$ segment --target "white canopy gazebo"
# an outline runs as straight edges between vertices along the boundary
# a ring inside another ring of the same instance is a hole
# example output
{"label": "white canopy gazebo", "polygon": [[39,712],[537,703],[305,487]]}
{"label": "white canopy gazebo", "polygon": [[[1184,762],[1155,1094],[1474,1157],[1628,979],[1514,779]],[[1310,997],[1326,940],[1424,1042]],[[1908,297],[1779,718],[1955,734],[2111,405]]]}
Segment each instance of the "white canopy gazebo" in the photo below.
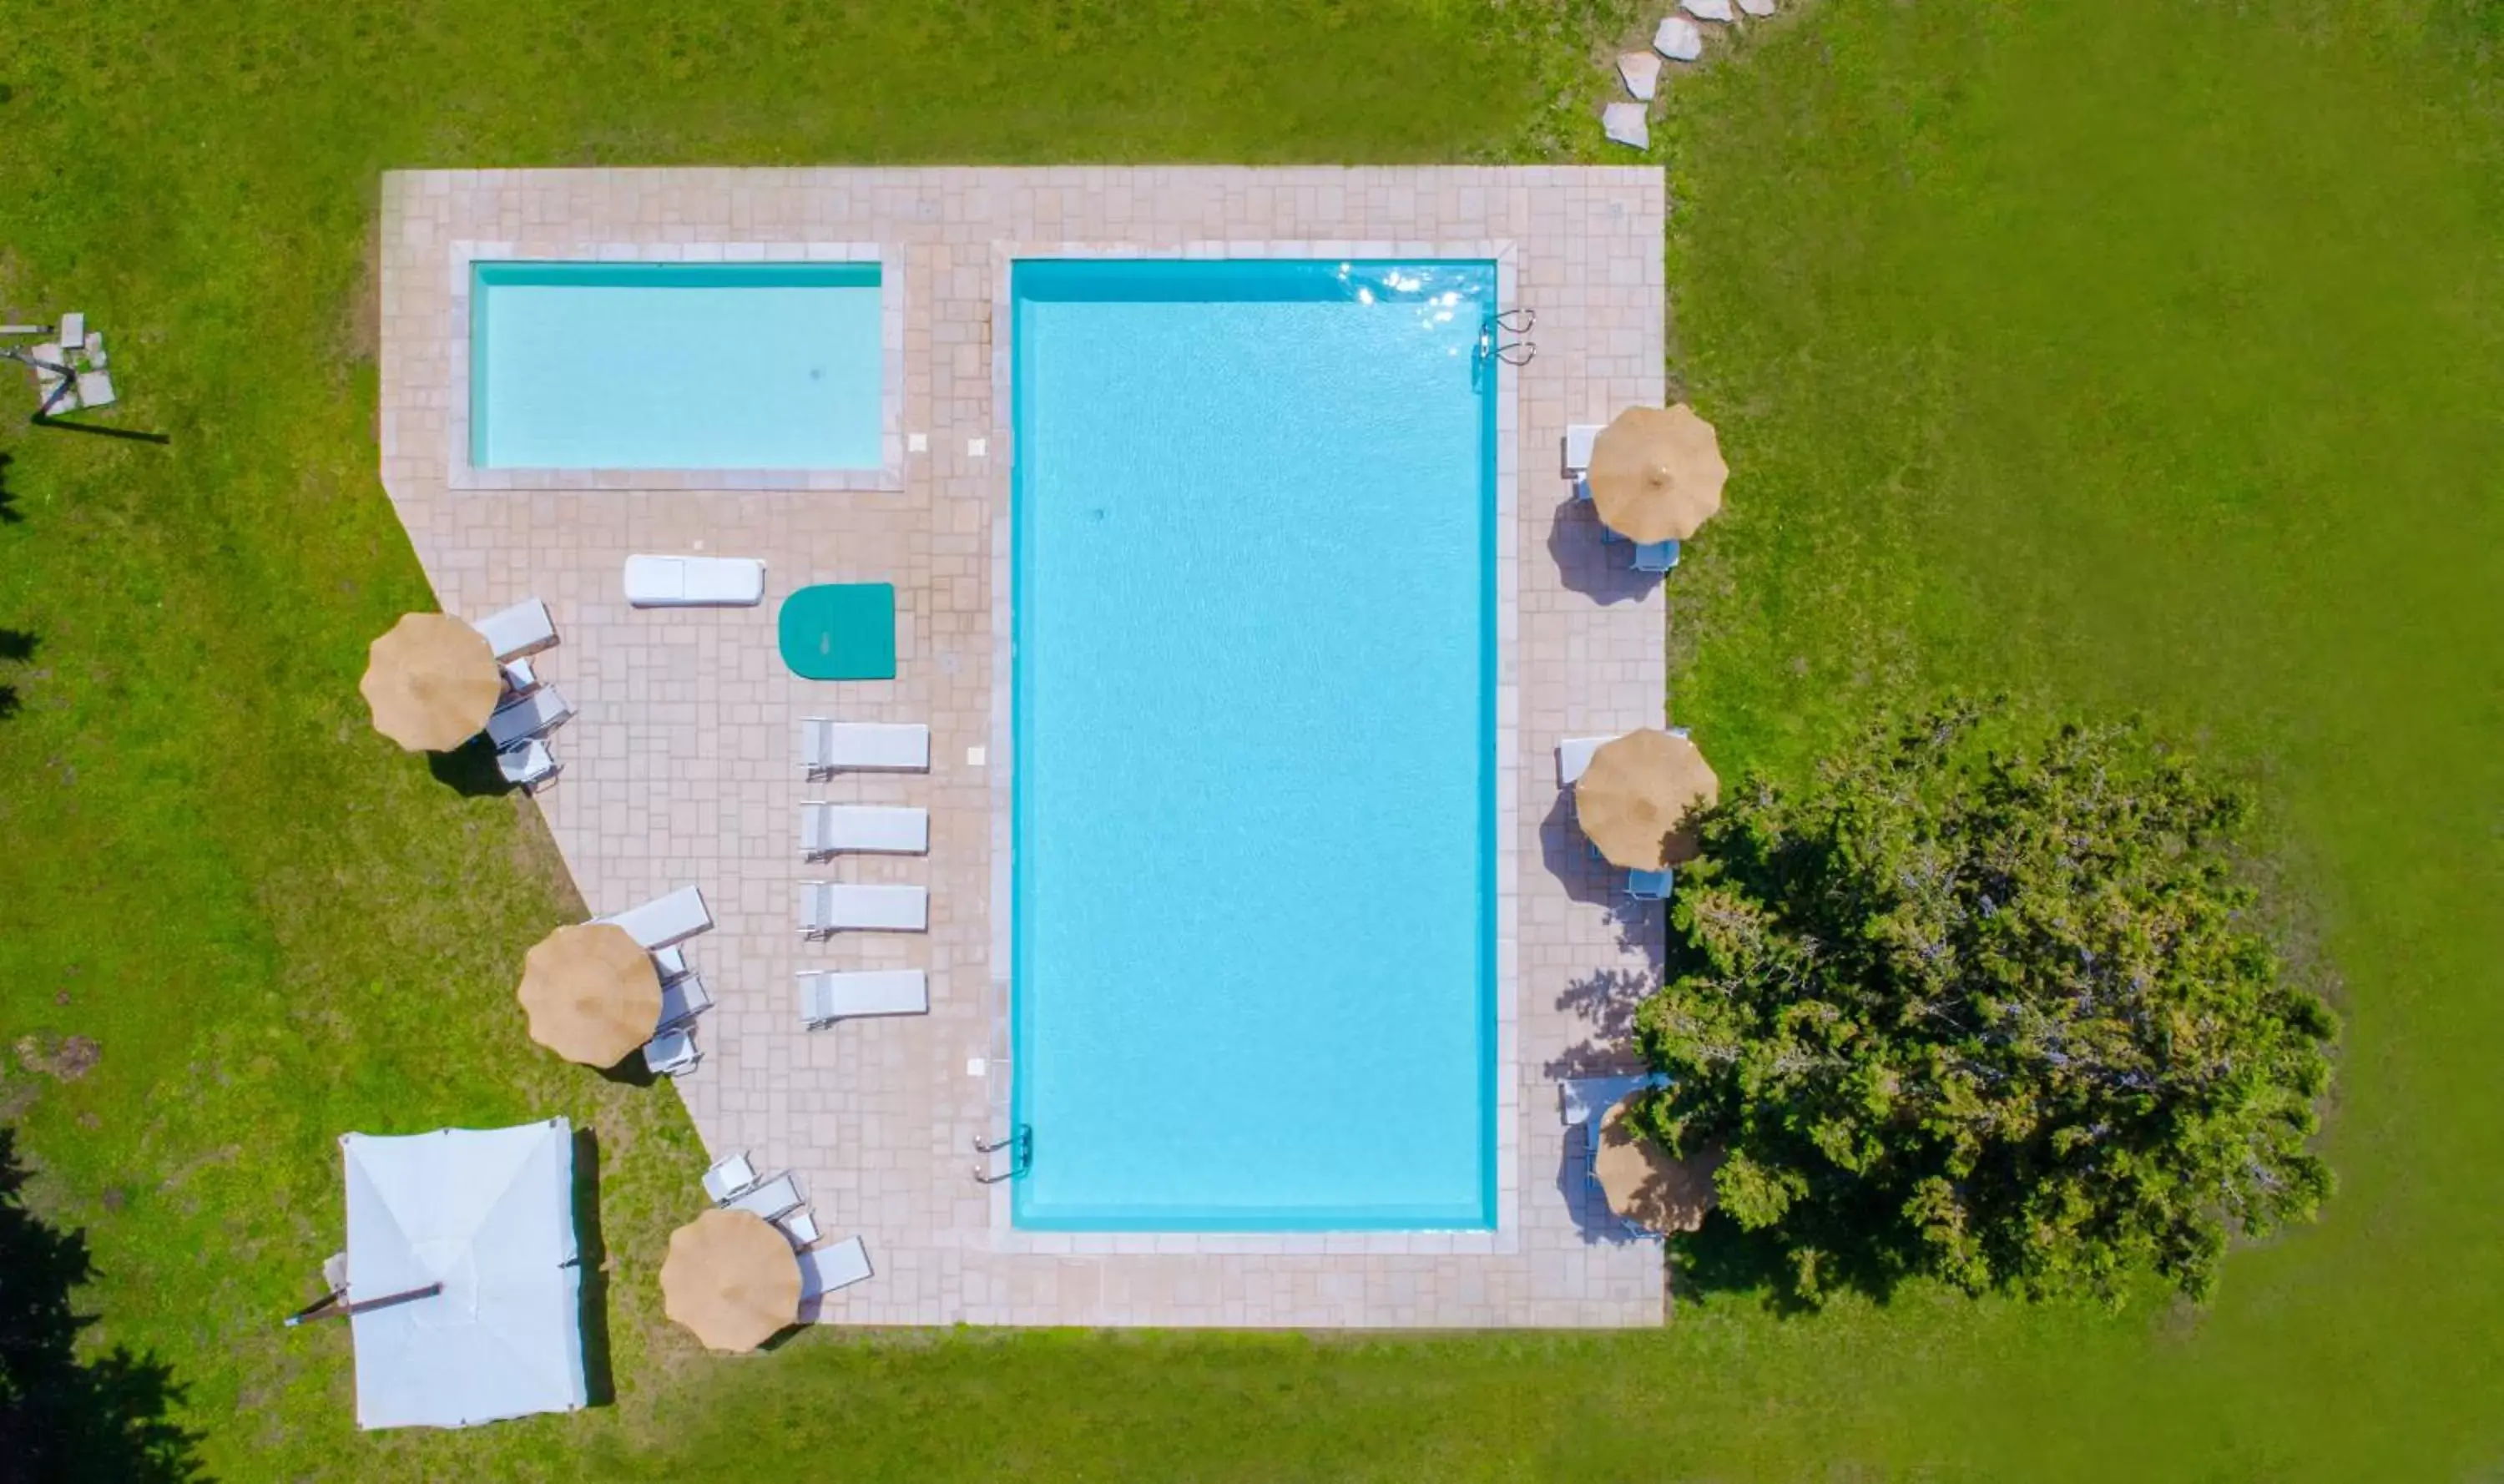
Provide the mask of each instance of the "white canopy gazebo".
{"label": "white canopy gazebo", "polygon": [[587,1403],[573,1183],[573,1137],[568,1120],[553,1120],[503,1129],[446,1129],[400,1138],[345,1134],[347,1242],[344,1300],[352,1327],[359,1426],[367,1429],[412,1426],[459,1427],[534,1413],[578,1409]]}

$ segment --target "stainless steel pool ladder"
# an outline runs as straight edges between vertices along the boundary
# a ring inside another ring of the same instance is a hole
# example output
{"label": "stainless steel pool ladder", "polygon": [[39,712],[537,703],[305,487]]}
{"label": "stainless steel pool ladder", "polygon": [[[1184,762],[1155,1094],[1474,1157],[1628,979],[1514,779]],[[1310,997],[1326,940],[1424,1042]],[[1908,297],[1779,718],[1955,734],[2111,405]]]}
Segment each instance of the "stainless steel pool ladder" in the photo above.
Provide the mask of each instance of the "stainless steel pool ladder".
{"label": "stainless steel pool ladder", "polygon": [[1011,1154],[1009,1167],[1004,1171],[993,1171],[987,1160],[972,1169],[973,1178],[979,1183],[987,1185],[1013,1180],[1026,1173],[1031,1163],[1032,1139],[1030,1125],[1019,1124],[1011,1133],[999,1139],[988,1141],[978,1133],[973,1140],[974,1153],[987,1156],[1005,1150]]}
{"label": "stainless steel pool ladder", "polygon": [[1516,367],[1528,364],[1536,356],[1535,342],[1520,338],[1528,333],[1536,322],[1535,310],[1525,306],[1496,312],[1488,316],[1482,326],[1478,347],[1479,359],[1496,361]]}

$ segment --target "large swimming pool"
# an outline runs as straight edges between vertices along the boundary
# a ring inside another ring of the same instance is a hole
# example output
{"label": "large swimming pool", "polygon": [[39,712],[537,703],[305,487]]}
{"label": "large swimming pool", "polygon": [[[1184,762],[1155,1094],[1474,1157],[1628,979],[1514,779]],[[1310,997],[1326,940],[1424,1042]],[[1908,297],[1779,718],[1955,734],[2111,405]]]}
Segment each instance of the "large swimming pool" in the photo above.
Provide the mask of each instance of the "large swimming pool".
{"label": "large swimming pool", "polygon": [[1017,1226],[1058,1230],[1483,1229],[1494,1225],[1495,394],[1478,341],[1497,297],[1491,262],[1023,260],[1013,265],[1014,569],[1013,1105],[1032,1151],[1010,1203]]}
{"label": "large swimming pool", "polygon": [[708,470],[831,470],[879,468],[883,462],[882,269],[876,262],[709,263],[479,260],[471,265],[470,462],[478,468]]}

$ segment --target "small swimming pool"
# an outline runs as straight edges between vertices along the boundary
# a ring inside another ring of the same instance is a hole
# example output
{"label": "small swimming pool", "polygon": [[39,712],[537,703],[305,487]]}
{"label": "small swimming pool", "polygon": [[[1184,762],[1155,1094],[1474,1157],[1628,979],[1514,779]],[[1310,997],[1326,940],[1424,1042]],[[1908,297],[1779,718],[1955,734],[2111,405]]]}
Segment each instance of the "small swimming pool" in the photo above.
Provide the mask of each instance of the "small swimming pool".
{"label": "small swimming pool", "polygon": [[818,470],[878,468],[883,463],[882,268],[876,262],[745,263],[481,261],[471,264],[470,456],[473,468]]}
{"label": "small swimming pool", "polygon": [[1013,1118],[1030,1131],[1031,1159],[1010,1201],[1015,1225],[1047,1230],[1325,1230],[1485,1228],[1494,1225],[1494,993],[1495,397],[1478,333],[1497,306],[1491,262],[1023,260],[1013,265]]}

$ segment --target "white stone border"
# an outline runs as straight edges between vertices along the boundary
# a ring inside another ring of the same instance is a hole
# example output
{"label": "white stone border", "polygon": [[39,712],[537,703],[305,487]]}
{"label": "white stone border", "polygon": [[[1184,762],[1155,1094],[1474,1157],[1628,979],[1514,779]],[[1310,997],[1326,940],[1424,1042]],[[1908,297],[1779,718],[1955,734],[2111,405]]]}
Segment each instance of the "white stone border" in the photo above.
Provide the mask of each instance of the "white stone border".
{"label": "white stone border", "polygon": [[[1519,1253],[1521,1232],[1520,1128],[1525,1071],[1519,1046],[1518,812],[1521,795],[1517,660],[1519,564],[1518,375],[1514,366],[1496,358],[1495,595],[1496,610],[1494,1027],[1495,1229],[1237,1232],[1095,1232],[1024,1230],[1012,1224],[1012,1180],[990,1187],[990,1250],[1032,1255],[1364,1256],[1507,1256]],[[1013,1108],[1014,733],[1013,489],[1013,265],[1021,259],[1270,259],[1329,261],[1359,259],[1397,261],[1493,260],[1498,307],[1513,307],[1517,293],[1517,247],[1513,241],[1322,240],[1190,240],[1175,242],[994,242],[991,341],[992,383],[991,563],[992,633],[990,758],[991,873],[990,967],[989,1125],[995,1135],[1008,1129]]]}
{"label": "white stone border", "polygon": [[[457,491],[626,490],[671,492],[690,491],[901,492],[904,488],[904,348],[908,292],[902,257],[873,242],[720,241],[716,242],[606,241],[533,238],[516,241],[454,240],[449,249],[450,296],[445,412],[447,488]],[[872,262],[881,268],[882,404],[881,467],[875,469],[673,470],[540,468],[480,468],[470,462],[470,290],[473,262],[483,259],[550,262]]]}

